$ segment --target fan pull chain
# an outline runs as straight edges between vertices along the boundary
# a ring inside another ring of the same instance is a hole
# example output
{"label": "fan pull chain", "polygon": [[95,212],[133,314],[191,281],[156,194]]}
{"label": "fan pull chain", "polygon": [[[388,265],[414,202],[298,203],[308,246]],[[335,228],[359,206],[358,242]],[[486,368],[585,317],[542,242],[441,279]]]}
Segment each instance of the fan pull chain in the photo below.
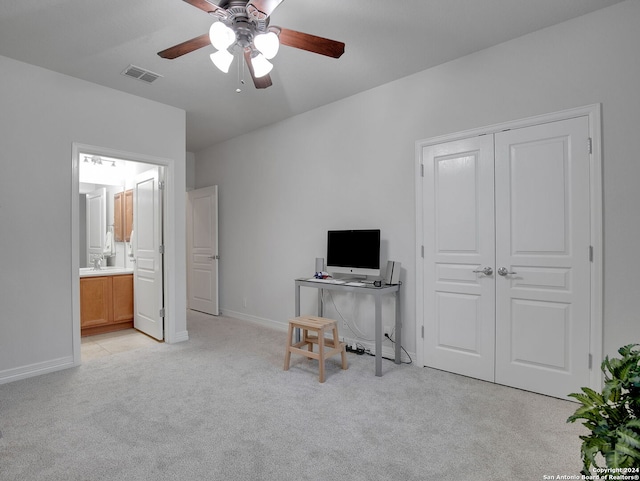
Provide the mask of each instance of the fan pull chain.
{"label": "fan pull chain", "polygon": [[237,65],[238,75],[238,81],[239,85],[236,89],[236,93],[241,93],[242,91],[242,86],[245,84],[244,79],[244,64],[245,64],[242,52],[238,52],[237,48],[236,51],[238,59]]}

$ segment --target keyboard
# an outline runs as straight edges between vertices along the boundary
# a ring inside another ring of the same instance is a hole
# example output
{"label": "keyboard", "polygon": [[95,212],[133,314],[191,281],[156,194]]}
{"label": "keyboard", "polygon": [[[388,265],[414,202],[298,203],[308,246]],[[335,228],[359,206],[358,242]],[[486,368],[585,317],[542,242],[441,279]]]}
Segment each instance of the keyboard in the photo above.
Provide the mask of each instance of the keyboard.
{"label": "keyboard", "polygon": [[314,278],[310,278],[306,281],[333,284],[343,284],[346,282],[345,281],[338,279],[332,279],[326,278],[328,279],[323,279],[312,277]]}
{"label": "keyboard", "polygon": [[355,282],[351,281],[353,282],[347,282],[343,285],[348,286],[360,287],[364,287],[367,285],[363,282]]}

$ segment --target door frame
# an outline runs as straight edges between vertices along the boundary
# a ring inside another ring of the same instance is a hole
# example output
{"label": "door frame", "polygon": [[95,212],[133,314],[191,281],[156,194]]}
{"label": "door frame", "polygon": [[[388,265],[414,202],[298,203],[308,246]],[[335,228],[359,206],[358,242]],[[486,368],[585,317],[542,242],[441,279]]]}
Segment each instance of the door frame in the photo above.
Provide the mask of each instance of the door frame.
{"label": "door frame", "polygon": [[423,263],[423,194],[422,190],[423,170],[423,160],[422,155],[424,147],[484,135],[493,134],[506,130],[528,127],[536,125],[579,117],[589,117],[589,136],[591,140],[590,173],[590,244],[593,249],[593,260],[590,267],[591,280],[590,331],[590,343],[589,350],[591,355],[590,388],[600,389],[603,382],[600,366],[603,359],[603,200],[601,103],[560,111],[453,133],[417,141],[415,146],[416,240],[415,252],[416,264],[416,344],[417,364],[424,367],[424,294]]}
{"label": "door frame", "polygon": [[79,175],[80,153],[117,158],[135,162],[140,162],[164,167],[165,183],[165,194],[163,198],[163,235],[165,250],[164,258],[163,289],[165,313],[165,343],[175,343],[188,340],[188,334],[186,330],[177,332],[178,307],[181,303],[175,294],[180,292],[176,283],[176,265],[178,261],[177,255],[185,246],[176,244],[177,239],[171,234],[178,221],[174,205],[179,194],[176,183],[177,174],[176,169],[176,161],[172,159],[136,153],[122,151],[110,148],[72,142],[71,235],[72,327],[73,359],[73,365],[78,367],[81,363],[80,292],[79,287]]}

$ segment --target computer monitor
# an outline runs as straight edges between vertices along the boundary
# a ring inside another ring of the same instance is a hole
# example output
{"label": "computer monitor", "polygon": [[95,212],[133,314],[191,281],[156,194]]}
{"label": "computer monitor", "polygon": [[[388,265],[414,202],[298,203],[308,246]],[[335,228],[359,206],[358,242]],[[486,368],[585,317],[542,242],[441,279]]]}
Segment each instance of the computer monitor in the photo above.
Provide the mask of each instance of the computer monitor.
{"label": "computer monitor", "polygon": [[358,276],[380,276],[380,229],[370,229],[368,230],[328,230],[327,245],[327,270],[332,273],[351,274]]}

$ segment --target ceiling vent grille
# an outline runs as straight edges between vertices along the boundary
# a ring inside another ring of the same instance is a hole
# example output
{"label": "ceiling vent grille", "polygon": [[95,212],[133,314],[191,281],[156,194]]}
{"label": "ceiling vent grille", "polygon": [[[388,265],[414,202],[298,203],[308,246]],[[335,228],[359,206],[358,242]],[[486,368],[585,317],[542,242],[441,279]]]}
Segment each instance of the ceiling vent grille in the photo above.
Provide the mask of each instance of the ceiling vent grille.
{"label": "ceiling vent grille", "polygon": [[150,84],[163,76],[139,67],[133,65],[129,65],[122,73],[124,75]]}

